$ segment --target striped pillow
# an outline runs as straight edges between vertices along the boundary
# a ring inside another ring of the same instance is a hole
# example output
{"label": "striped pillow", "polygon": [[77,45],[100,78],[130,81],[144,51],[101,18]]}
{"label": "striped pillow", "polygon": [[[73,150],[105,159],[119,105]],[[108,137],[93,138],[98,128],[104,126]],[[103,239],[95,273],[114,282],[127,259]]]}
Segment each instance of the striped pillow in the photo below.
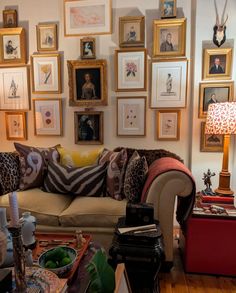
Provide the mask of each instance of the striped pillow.
{"label": "striped pillow", "polygon": [[50,161],[48,167],[48,171],[44,181],[43,189],[47,192],[58,193],[70,193],[74,195],[89,196],[103,196],[104,182],[106,177],[107,163],[105,163],[98,165],[92,165],[84,167],[70,167],[64,166],[56,162]]}

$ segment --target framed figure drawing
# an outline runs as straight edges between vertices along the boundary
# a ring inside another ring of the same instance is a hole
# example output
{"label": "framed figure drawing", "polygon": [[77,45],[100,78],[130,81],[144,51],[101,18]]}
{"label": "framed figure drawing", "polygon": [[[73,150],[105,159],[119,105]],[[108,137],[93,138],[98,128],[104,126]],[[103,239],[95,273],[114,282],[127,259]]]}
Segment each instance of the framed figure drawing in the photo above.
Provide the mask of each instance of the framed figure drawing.
{"label": "framed figure drawing", "polygon": [[172,59],[174,60],[158,61],[152,61],[152,78],[151,95],[151,99],[150,108],[184,108],[186,104],[186,97],[187,75],[187,59]]}
{"label": "framed figure drawing", "polygon": [[3,16],[3,27],[6,28],[13,28],[17,27],[17,11],[12,9],[2,10]]}
{"label": "framed figure drawing", "polygon": [[176,17],[176,0],[160,0],[161,17],[162,18],[171,18]]}
{"label": "framed figure drawing", "polygon": [[185,56],[186,38],[186,18],[177,18],[179,19],[158,20],[154,20],[153,25],[153,57],[174,56]]}
{"label": "framed figure drawing", "polygon": [[26,120],[26,112],[5,112],[6,130],[6,134],[7,140],[13,140],[17,141],[18,140],[25,140],[27,139]]}
{"label": "framed figure drawing", "polygon": [[89,37],[91,38],[88,37],[80,39],[80,45],[81,59],[95,59],[96,57],[96,51],[95,38]]}
{"label": "framed figure drawing", "polygon": [[180,136],[180,118],[181,114],[180,110],[158,110],[156,114],[156,119],[157,139],[160,140],[179,140]]}
{"label": "framed figure drawing", "polygon": [[40,24],[36,26],[37,38],[37,49],[39,52],[48,51],[56,51],[58,42],[57,41],[57,25],[55,24]]}
{"label": "framed figure drawing", "polygon": [[120,136],[145,136],[146,134],[146,97],[118,97],[117,100],[117,135]]}
{"label": "framed figure drawing", "polygon": [[212,134],[205,134],[205,127],[206,123],[205,122],[201,122],[201,132],[200,147],[200,151],[203,152],[223,152],[224,139],[224,135]]}

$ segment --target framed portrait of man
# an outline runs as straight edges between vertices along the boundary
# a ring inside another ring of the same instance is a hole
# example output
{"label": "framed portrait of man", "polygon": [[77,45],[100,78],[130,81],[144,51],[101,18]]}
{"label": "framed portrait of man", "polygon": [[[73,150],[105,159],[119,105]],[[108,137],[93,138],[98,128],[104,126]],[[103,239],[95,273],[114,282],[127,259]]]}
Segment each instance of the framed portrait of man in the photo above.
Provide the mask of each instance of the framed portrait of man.
{"label": "framed portrait of man", "polygon": [[224,136],[225,135],[213,134],[205,134],[205,130],[206,122],[201,122],[201,132],[200,147],[200,151],[203,152],[223,152]]}
{"label": "framed portrait of man", "polygon": [[36,26],[37,38],[37,49],[39,52],[48,51],[56,51],[58,46],[57,45],[57,24],[53,23],[55,24],[39,24]]}

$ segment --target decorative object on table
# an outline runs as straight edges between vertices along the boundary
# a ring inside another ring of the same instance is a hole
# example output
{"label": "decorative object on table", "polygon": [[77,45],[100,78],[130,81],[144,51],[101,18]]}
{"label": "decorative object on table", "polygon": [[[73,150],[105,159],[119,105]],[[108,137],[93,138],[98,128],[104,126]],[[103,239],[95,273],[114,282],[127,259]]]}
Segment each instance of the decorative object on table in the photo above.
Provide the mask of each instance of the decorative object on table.
{"label": "decorative object on table", "polygon": [[3,15],[3,27],[6,28],[13,28],[17,27],[17,11],[13,9],[7,9],[2,11]]}
{"label": "decorative object on table", "polygon": [[37,38],[37,49],[39,52],[52,51],[56,51],[58,46],[57,37],[57,24],[53,23],[49,23],[51,24],[39,24],[36,26]]}
{"label": "decorative object on table", "polygon": [[27,249],[25,252],[25,262],[27,267],[32,267],[33,265],[33,260],[32,251],[31,249]]}
{"label": "decorative object on table", "polygon": [[22,218],[20,218],[19,222],[21,225],[22,238],[24,247],[31,249],[35,248],[36,246],[35,229],[36,231],[36,218],[33,216],[32,216],[30,212],[25,212],[23,213],[22,214]]}
{"label": "decorative object on table", "polygon": [[25,140],[27,139],[26,120],[26,112],[5,112],[6,130],[6,134],[7,140],[15,140],[13,141],[21,140]]}
{"label": "decorative object on table", "polygon": [[203,152],[223,152],[224,136],[219,134],[206,134],[205,132],[205,128],[206,122],[201,122],[201,127],[200,146],[200,151]]}
{"label": "decorative object on table", "polygon": [[84,238],[81,230],[77,230],[75,231],[76,237],[76,245],[78,250],[82,250],[81,249],[84,245],[86,243],[86,239]]}
{"label": "decorative object on table", "polygon": [[[2,208],[1,206],[0,211],[0,231],[1,235],[0,246],[0,266],[3,265],[1,266],[5,267],[13,265],[13,253],[12,238],[10,233],[8,230],[7,225],[6,212],[6,208]],[[6,248],[5,246],[6,244]]]}
{"label": "decorative object on table", "polygon": [[163,18],[172,18],[176,17],[176,11],[177,13],[176,5],[176,1],[178,0],[160,0],[161,17],[161,18],[165,19]]}
{"label": "decorative object on table", "polygon": [[205,190],[202,190],[202,194],[205,195],[215,195],[215,194],[211,188],[212,185],[211,178],[212,177],[216,175],[215,172],[211,172],[209,168],[206,174],[204,171],[203,176],[202,180],[204,181],[204,185],[206,186]]}
{"label": "decorative object on table", "polygon": [[220,173],[219,182],[219,187],[215,191],[216,193],[230,196],[234,194],[230,187],[230,173],[228,170],[229,145],[230,141],[230,135],[236,134],[236,102],[226,102],[224,103],[219,103],[211,104],[208,109],[208,113],[206,123],[205,133],[210,134],[220,134],[224,135],[224,151],[222,169]]}
{"label": "decorative object on table", "polygon": [[95,59],[96,57],[96,39],[91,37],[87,37],[80,39],[80,53],[81,59]]}
{"label": "decorative object on table", "polygon": [[179,140],[180,138],[180,129],[181,115],[181,111],[179,110],[158,110],[156,114],[156,121],[157,139],[160,140]]}
{"label": "decorative object on table", "polygon": [[8,196],[9,201],[10,213],[10,226],[12,227],[16,226],[16,228],[19,224],[19,213],[17,197],[17,192],[15,191],[11,192],[10,192]]}
{"label": "decorative object on table", "polygon": [[228,14],[225,20],[225,12],[228,0],[225,0],[225,2],[222,14],[221,21],[219,18],[219,14],[218,12],[216,0],[214,0],[215,9],[216,13],[216,22],[214,27],[213,28],[214,33],[213,34],[213,42],[216,46],[220,47],[221,45],[225,43],[226,39],[226,27],[225,25],[228,19]]}

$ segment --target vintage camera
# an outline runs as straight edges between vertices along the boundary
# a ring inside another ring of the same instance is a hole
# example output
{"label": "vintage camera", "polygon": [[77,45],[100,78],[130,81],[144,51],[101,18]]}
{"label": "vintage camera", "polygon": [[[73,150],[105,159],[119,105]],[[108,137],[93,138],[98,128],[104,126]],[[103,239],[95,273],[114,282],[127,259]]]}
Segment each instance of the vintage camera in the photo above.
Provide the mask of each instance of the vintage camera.
{"label": "vintage camera", "polygon": [[154,222],[154,209],[153,204],[147,203],[141,203],[137,204],[127,203],[126,210],[126,217],[125,224],[128,226],[139,226],[153,224]]}

